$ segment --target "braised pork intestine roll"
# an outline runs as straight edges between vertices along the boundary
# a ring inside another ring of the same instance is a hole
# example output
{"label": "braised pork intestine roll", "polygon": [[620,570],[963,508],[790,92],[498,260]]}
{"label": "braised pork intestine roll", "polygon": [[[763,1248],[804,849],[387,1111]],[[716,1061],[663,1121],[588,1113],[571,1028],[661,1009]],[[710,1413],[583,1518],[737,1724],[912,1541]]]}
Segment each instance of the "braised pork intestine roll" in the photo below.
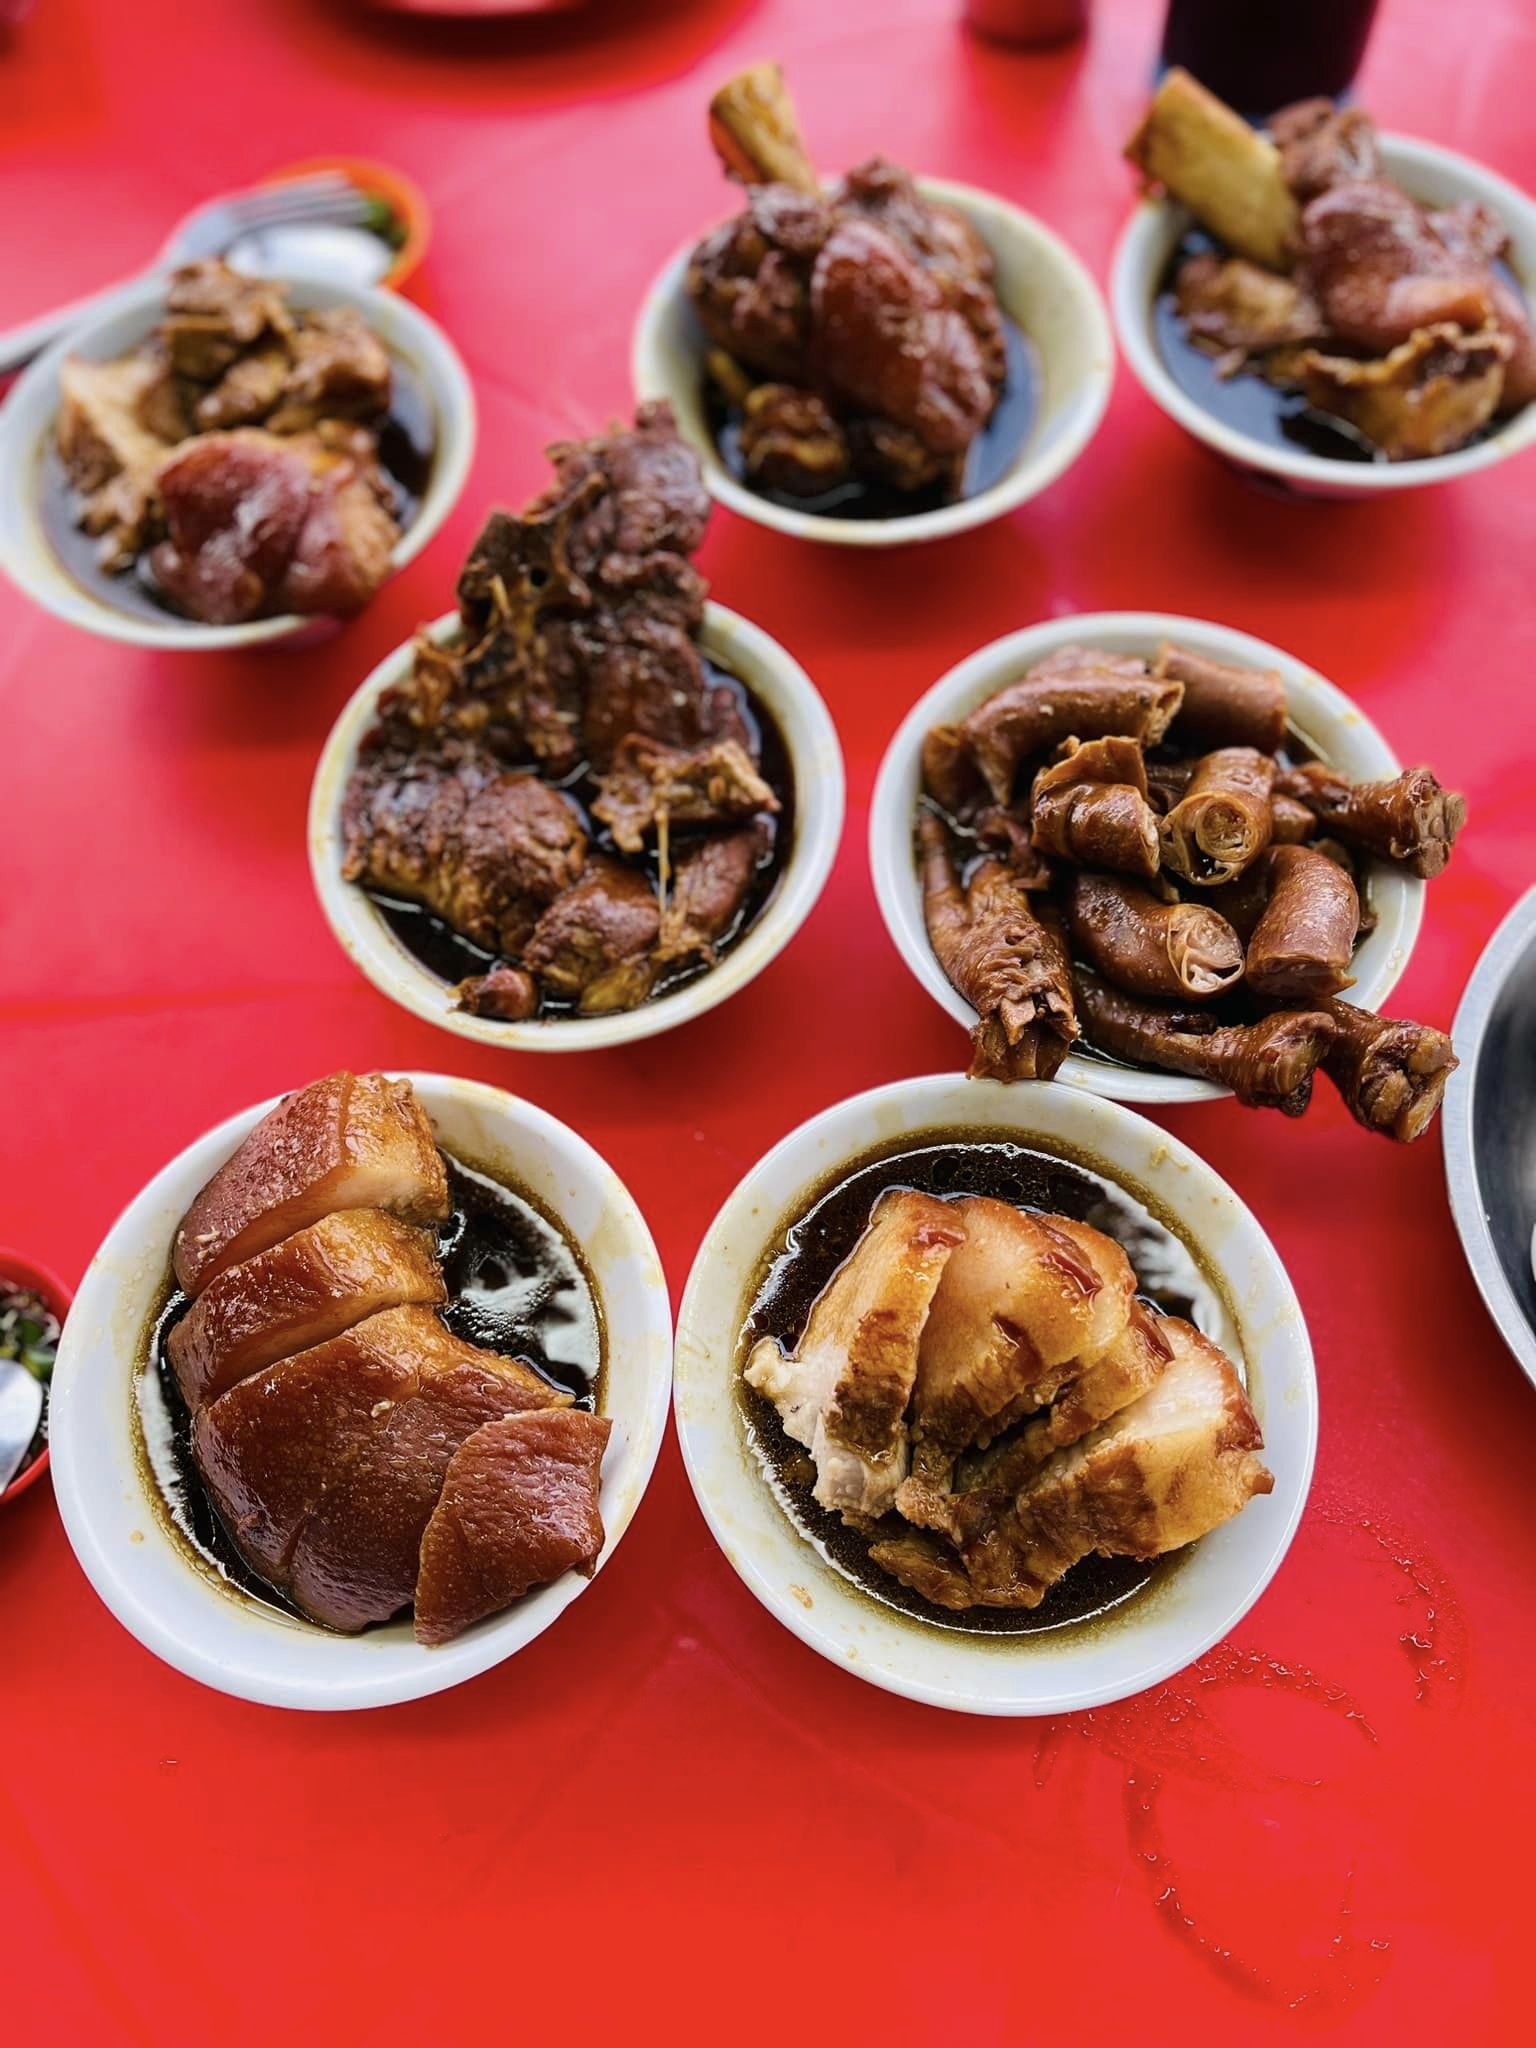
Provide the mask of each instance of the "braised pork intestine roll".
{"label": "braised pork intestine roll", "polygon": [[1160,850],[1157,818],[1148,801],[1146,771],[1141,743],[1122,737],[1107,737],[1085,743],[1069,738],[1057,759],[1035,774],[1031,799],[1031,835],[1033,847],[1043,854],[1085,865],[1152,878],[1158,871]]}
{"label": "braised pork intestine roll", "polygon": [[1064,937],[1052,919],[1036,916],[1026,889],[1003,861],[985,860],[962,889],[942,820],[925,809],[918,818],[925,919],[935,954],[954,987],[977,1012],[970,1074],[1003,1079],[1049,1079],[1055,1074],[1077,1034],[1069,958]]}
{"label": "braised pork intestine roll", "polygon": [[1079,873],[1070,877],[1066,898],[1068,931],[1078,954],[1112,982],[1129,991],[1178,1002],[1210,1001],[1241,980],[1244,967],[1243,945],[1227,920],[1207,904],[1162,900],[1149,891],[1110,875]]}
{"label": "braised pork intestine roll", "polygon": [[1283,771],[1276,784],[1281,794],[1304,803],[1321,825],[1347,844],[1408,867],[1418,877],[1429,880],[1443,871],[1467,814],[1466,800],[1461,794],[1444,789],[1427,766],[1404,771],[1395,777],[1353,785],[1324,763],[1315,761]]}
{"label": "braised pork intestine roll", "polygon": [[1273,754],[1284,745],[1287,726],[1287,697],[1283,678],[1278,670],[1255,670],[1213,660],[1165,641],[1158,649],[1152,665],[1153,676],[1179,681],[1184,690],[1173,733],[1176,742],[1191,749],[1242,746]]}
{"label": "braised pork intestine roll", "polygon": [[1273,757],[1248,747],[1226,747],[1205,755],[1197,764],[1183,797],[1161,822],[1163,863],[1175,874],[1198,886],[1213,886],[1232,880],[1263,852],[1272,834],[1271,797],[1276,772]]}
{"label": "braised pork intestine roll", "polygon": [[1359,925],[1359,898],[1351,877],[1326,855],[1305,845],[1272,846],[1265,862],[1269,899],[1247,945],[1246,978],[1249,986],[1266,999],[1308,1002],[1335,994],[1354,983],[1349,971]]}
{"label": "braised pork intestine roll", "polygon": [[1139,663],[1137,673],[1127,674],[1124,667],[1065,671],[1043,664],[974,709],[959,726],[959,733],[997,802],[1008,803],[1021,765],[1030,757],[1071,738],[1086,740],[1114,736],[1131,737],[1150,747],[1162,738],[1182,703],[1183,686],[1173,680],[1152,678]]}
{"label": "braised pork intestine roll", "polygon": [[1149,1002],[1116,989],[1089,970],[1074,969],[1074,991],[1092,1042],[1121,1058],[1215,1082],[1230,1089],[1244,1106],[1277,1108],[1287,1115],[1300,1116],[1310,1100],[1313,1074],[1336,1036],[1332,1020],[1322,1009],[1277,1012],[1252,1024],[1223,1025],[1196,1009]]}

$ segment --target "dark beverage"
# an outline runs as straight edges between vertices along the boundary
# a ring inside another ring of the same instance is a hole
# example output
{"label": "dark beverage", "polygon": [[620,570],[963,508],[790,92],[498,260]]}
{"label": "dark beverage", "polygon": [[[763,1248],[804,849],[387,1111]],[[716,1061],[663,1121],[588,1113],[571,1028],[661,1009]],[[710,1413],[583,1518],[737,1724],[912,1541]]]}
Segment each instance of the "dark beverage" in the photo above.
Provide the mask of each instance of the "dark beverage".
{"label": "dark beverage", "polygon": [[1362,60],[1376,8],[1376,0],[1170,0],[1161,56],[1164,66],[1181,65],[1231,106],[1252,117],[1262,117],[1291,102],[1315,96],[1338,97],[1348,89]]}

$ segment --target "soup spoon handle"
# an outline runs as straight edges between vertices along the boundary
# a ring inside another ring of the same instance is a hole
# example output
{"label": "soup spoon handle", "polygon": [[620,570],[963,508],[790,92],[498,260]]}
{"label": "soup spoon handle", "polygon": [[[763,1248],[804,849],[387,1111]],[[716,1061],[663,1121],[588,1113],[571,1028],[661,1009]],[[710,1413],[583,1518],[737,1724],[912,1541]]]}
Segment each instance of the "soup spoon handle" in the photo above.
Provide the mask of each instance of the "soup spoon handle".
{"label": "soup spoon handle", "polygon": [[71,327],[95,312],[131,284],[139,283],[157,274],[162,266],[155,265],[131,278],[71,301],[21,325],[0,332],[0,378],[7,377],[19,371]]}

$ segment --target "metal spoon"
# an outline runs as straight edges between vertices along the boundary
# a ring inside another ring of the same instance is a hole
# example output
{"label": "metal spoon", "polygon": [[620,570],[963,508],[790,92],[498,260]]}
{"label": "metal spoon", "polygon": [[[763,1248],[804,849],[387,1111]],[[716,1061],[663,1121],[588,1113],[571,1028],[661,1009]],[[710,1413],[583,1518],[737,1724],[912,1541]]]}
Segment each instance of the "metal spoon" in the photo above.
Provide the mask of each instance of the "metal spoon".
{"label": "metal spoon", "polygon": [[[374,283],[391,267],[395,252],[365,225],[373,215],[374,202],[342,173],[326,172],[230,194],[199,207],[180,222],[145,276],[154,276],[188,262],[221,255],[230,259],[234,267],[256,275],[304,270],[334,279],[341,272],[349,282]],[[66,330],[123,287],[119,284],[72,302],[0,334],[0,377],[20,369]]]}
{"label": "metal spoon", "polygon": [[42,1383],[24,1366],[13,1360],[0,1360],[0,1495],[4,1492],[20,1468],[35,1437],[43,1413],[44,1391]]}

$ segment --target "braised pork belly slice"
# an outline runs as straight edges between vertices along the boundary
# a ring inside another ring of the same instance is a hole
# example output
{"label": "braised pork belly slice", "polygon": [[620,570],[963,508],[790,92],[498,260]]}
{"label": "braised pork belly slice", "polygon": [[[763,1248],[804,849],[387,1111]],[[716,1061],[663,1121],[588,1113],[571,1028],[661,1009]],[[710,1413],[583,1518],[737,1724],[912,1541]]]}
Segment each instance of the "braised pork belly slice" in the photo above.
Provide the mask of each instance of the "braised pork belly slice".
{"label": "braised pork belly slice", "polygon": [[368,1318],[327,1343],[294,1355],[243,1381],[197,1413],[193,1433],[193,1452],[216,1509],[245,1560],[313,1619],[346,1633],[389,1618],[414,1598],[422,1536],[439,1498],[450,1461],[460,1445],[486,1422],[527,1409],[569,1406],[570,1399],[527,1366],[460,1341],[426,1307],[406,1305]]}
{"label": "braised pork belly slice", "polygon": [[415,1631],[419,1642],[438,1645],[572,1568],[590,1578],[605,1539],[599,1504],[600,1468],[612,1425],[608,1419],[573,1409],[543,1409],[501,1417],[483,1425],[462,1443],[449,1463],[441,1494],[423,1535],[415,1600]]}
{"label": "braised pork belly slice", "polygon": [[439,1304],[447,1298],[431,1235],[381,1210],[344,1210],[329,1216],[217,1275],[170,1333],[167,1348],[183,1398],[194,1411],[244,1378],[288,1355],[324,1343],[374,1313],[408,1303]]}
{"label": "braised pork belly slice", "polygon": [[1065,1383],[1123,1334],[1135,1295],[1136,1279],[1122,1248],[1102,1233],[1072,1219],[1036,1215],[990,1197],[969,1197],[951,1205],[964,1238],[944,1267],[920,1340],[912,1407],[913,1468],[917,1484],[946,1476],[960,1451],[989,1442],[1017,1419],[1045,1405]]}
{"label": "braised pork belly slice", "polygon": [[1228,1358],[1189,1323],[1166,1317],[1159,1326],[1173,1353],[1148,1390],[1071,1447],[1052,1454],[1018,1493],[999,1487],[951,1496],[942,1531],[953,1545],[953,1559],[935,1546],[898,1539],[872,1546],[871,1558],[932,1599],[935,1572],[922,1561],[937,1556],[947,1568],[948,1605],[959,1605],[953,1565],[962,1567],[977,1605],[1032,1609],[1073,1565],[1093,1553],[1149,1560],[1194,1542],[1237,1514],[1255,1494],[1271,1491],[1274,1479],[1257,1455],[1263,1440],[1242,1383]]}
{"label": "braised pork belly slice", "polygon": [[260,1121],[193,1200],[173,1240],[173,1262],[177,1283],[193,1296],[219,1274],[339,1210],[381,1208],[409,1223],[436,1225],[450,1214],[446,1173],[429,1124],[407,1081],[340,1071],[289,1095]]}
{"label": "braised pork belly slice", "polygon": [[810,1449],[818,1473],[813,1497],[823,1506],[852,1516],[878,1516],[889,1508],[908,1467],[906,1411],[916,1375],[919,1344],[937,1285],[964,1232],[955,1206],[908,1189],[882,1195],[864,1235],[815,1303],[796,1353],[787,1358],[771,1338],[756,1344],[745,1367],[746,1382],[774,1403],[789,1437]]}

